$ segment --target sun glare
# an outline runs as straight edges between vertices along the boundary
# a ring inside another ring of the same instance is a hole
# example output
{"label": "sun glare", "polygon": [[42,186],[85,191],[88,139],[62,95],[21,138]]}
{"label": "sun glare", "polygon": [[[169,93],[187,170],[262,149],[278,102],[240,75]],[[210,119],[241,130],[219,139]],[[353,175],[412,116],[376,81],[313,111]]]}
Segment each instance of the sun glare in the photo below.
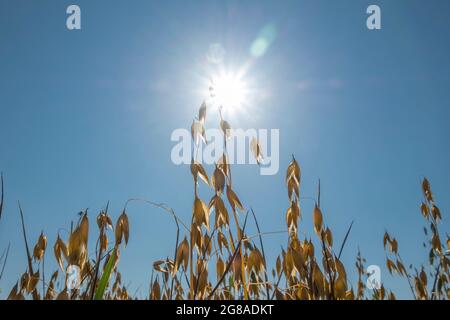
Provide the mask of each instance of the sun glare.
{"label": "sun glare", "polygon": [[240,77],[232,74],[222,74],[212,79],[212,95],[217,105],[222,106],[224,110],[232,112],[242,107],[246,102],[247,89],[245,84]]}

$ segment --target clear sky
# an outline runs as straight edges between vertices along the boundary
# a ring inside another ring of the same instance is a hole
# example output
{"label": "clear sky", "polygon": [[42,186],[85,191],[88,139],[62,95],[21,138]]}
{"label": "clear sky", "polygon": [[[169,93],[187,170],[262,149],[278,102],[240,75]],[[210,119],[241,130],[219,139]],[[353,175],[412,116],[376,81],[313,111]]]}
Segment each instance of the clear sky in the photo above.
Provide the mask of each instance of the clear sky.
{"label": "clear sky", "polygon": [[[421,250],[423,224],[419,209],[421,198],[420,182],[425,175],[429,178],[443,216],[444,232],[449,230],[450,189],[449,152],[450,87],[450,2],[446,1],[283,1],[48,1],[0,0],[0,167],[5,179],[5,211],[0,226],[0,252],[11,242],[10,257],[0,286],[4,297],[27,266],[17,205],[19,199],[24,210],[29,240],[34,243],[42,229],[49,237],[48,261],[54,260],[52,249],[58,230],[65,239],[68,229],[80,210],[89,208],[93,230],[96,213],[110,201],[110,211],[115,221],[127,199],[137,197],[169,204],[186,222],[190,219],[193,197],[192,179],[188,166],[174,166],[170,158],[172,130],[189,127],[203,99],[204,80],[210,67],[206,58],[210,44],[219,43],[225,49],[224,64],[233,71],[252,61],[245,75],[256,91],[253,104],[227,118],[234,128],[280,128],[280,172],[273,176],[260,176],[257,166],[233,166],[233,185],[245,206],[255,208],[263,231],[285,230],[285,211],[288,205],[284,174],[293,153],[303,169],[301,192],[304,197],[315,197],[318,178],[322,183],[322,205],[325,222],[333,230],[336,243],[340,244],[351,221],[356,220],[342,259],[352,271],[358,246],[369,264],[381,265],[386,286],[408,298],[407,282],[390,277],[386,270],[382,238],[385,228],[398,238],[400,250],[406,263],[426,261],[427,253]],[[129,206],[131,233],[128,247],[122,250],[120,268],[131,293],[147,296],[152,261],[172,255],[175,231],[172,219],[163,212],[146,205],[136,203]],[[275,31],[272,44],[258,59],[251,59],[250,47],[261,31],[268,27]],[[366,27],[366,7],[377,3],[382,9],[382,30],[370,32]],[[66,7],[73,3],[81,6],[82,30],[66,30]],[[279,247],[286,244],[286,235],[271,235],[264,239],[269,262],[273,266]],[[300,230],[312,237],[312,201],[305,200],[301,203],[303,215]],[[201,195],[207,202],[212,194],[202,187]],[[349,280],[355,281],[355,272],[349,272]],[[218,119],[212,111],[208,117]]]}

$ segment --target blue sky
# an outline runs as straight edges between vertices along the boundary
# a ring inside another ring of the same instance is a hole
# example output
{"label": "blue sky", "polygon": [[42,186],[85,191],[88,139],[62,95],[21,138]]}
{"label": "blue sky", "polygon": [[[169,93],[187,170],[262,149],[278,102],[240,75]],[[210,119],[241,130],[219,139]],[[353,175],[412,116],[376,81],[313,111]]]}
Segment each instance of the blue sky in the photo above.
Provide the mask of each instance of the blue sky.
{"label": "blue sky", "polygon": [[[429,178],[443,216],[443,230],[448,231],[450,202],[450,154],[448,146],[450,108],[450,26],[448,1],[354,1],[97,1],[76,1],[82,12],[82,31],[66,30],[66,9],[73,1],[1,1],[0,5],[0,169],[5,174],[5,211],[0,226],[0,249],[11,243],[10,256],[1,286],[3,298],[26,267],[25,251],[20,231],[17,200],[22,202],[31,243],[44,230],[52,247],[58,231],[64,236],[80,210],[88,208],[92,219],[109,199],[112,217],[116,219],[128,198],[138,197],[169,204],[186,222],[190,219],[193,195],[191,174],[188,167],[171,163],[171,132],[177,128],[189,128],[203,98],[199,93],[208,69],[205,57],[211,43],[220,43],[226,51],[224,61],[228,68],[236,69],[249,61],[251,45],[262,29],[269,25],[276,28],[275,40],[262,57],[254,60],[246,75],[255,86],[260,97],[254,105],[228,119],[234,128],[280,128],[280,172],[274,176],[261,176],[256,166],[233,166],[233,185],[245,206],[255,208],[263,231],[285,230],[285,211],[288,205],[283,175],[293,153],[303,169],[301,192],[306,198],[315,196],[318,178],[322,184],[322,205],[325,221],[332,229],[337,243],[341,242],[351,221],[356,220],[342,259],[353,270],[357,248],[361,249],[369,264],[381,265],[386,286],[408,298],[407,282],[389,277],[386,270],[382,239],[385,228],[397,237],[403,258],[408,264],[426,261],[427,253],[421,250],[423,224],[419,209],[421,198],[420,182],[425,175]],[[141,296],[146,296],[153,261],[172,254],[175,231],[171,218],[155,208],[136,203],[129,206],[131,235],[128,247],[122,251],[120,266],[126,284]],[[382,31],[369,31],[366,27],[366,7],[377,3],[382,9]],[[286,244],[286,235],[273,235],[264,239],[270,263],[274,264],[279,247]],[[300,230],[312,238],[312,201],[303,200]],[[212,193],[201,188],[201,196],[208,201]]]}

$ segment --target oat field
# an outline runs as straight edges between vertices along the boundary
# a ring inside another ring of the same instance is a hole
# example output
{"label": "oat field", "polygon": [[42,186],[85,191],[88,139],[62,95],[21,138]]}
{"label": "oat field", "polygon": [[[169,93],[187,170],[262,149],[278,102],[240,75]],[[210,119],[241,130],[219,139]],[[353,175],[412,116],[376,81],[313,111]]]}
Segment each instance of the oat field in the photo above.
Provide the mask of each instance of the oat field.
{"label": "oat field", "polygon": [[[148,292],[148,299],[212,299],[216,300],[245,299],[294,300],[333,299],[396,299],[396,291],[382,283],[371,291],[367,287],[366,261],[362,253],[357,251],[355,265],[344,266],[340,259],[342,251],[348,241],[358,242],[351,234],[351,224],[342,243],[335,243],[331,226],[327,224],[327,216],[334,212],[323,212],[321,206],[321,193],[319,181],[313,212],[302,212],[301,199],[302,187],[301,160],[293,157],[286,169],[285,182],[286,197],[290,204],[285,210],[285,216],[273,216],[285,220],[287,245],[281,248],[275,261],[267,261],[264,248],[265,234],[260,231],[257,213],[245,206],[245,199],[240,198],[232,179],[232,167],[227,161],[226,142],[232,126],[220,114],[218,125],[224,133],[225,151],[213,168],[206,168],[194,158],[190,167],[192,175],[192,216],[190,221],[182,221],[169,205],[147,202],[157,210],[164,210],[176,226],[175,246],[166,259],[154,261],[152,276]],[[23,262],[26,272],[17,275],[17,283],[11,288],[1,288],[9,293],[7,299],[51,300],[56,299],[96,300],[135,299],[125,284],[127,275],[120,272],[121,252],[134,244],[128,239],[133,230],[133,220],[129,218],[127,205],[130,201],[147,201],[139,199],[129,199],[121,213],[112,213],[107,206],[97,214],[82,212],[78,221],[69,227],[70,234],[66,239],[58,234],[56,243],[48,243],[46,235],[57,230],[44,230],[36,241],[27,237],[27,232],[32,226],[26,225],[22,208],[18,205],[27,260]],[[400,257],[402,249],[393,232],[380,235],[380,246],[384,245],[386,253],[386,266],[390,273],[403,279],[408,284],[413,299],[450,299],[449,276],[450,238],[440,224],[442,216],[429,181],[425,178],[422,183],[423,200],[417,198],[417,214],[423,216],[423,225],[417,225],[417,230],[423,233],[426,241],[416,245],[418,251],[424,250],[429,258],[420,265],[410,265]],[[207,108],[203,104],[192,128],[192,140],[202,143]],[[0,260],[0,282],[10,251],[1,242],[2,253]],[[60,267],[52,273],[50,278],[46,277],[45,262],[54,258]],[[68,269],[75,265],[79,271],[76,287],[71,284]],[[314,229],[309,231],[302,223],[302,215],[313,215]],[[253,156],[259,161],[263,155],[257,140],[251,142]],[[0,222],[3,213],[4,191],[9,186],[2,177],[1,189]],[[353,284],[346,276],[349,268],[356,268],[359,280]],[[201,199],[198,188],[209,190],[210,198]],[[249,234],[246,227],[251,224],[257,227],[258,234]],[[98,228],[99,236],[95,239],[89,236],[93,228]],[[95,245],[95,252],[88,252],[89,243]],[[316,237],[320,246],[313,246],[312,237]]]}

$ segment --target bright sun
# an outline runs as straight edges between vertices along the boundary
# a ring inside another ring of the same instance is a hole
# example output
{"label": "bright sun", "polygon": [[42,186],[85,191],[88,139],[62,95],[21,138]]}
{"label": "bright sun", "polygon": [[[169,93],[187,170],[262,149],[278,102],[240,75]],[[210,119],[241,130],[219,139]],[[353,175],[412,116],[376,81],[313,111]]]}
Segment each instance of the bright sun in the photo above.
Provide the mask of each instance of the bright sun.
{"label": "bright sun", "polygon": [[227,73],[224,73],[216,77],[212,78],[212,95],[217,105],[222,106],[226,110],[232,112],[242,107],[246,103],[247,95],[247,90],[245,82],[243,82],[240,76],[235,75]]}

